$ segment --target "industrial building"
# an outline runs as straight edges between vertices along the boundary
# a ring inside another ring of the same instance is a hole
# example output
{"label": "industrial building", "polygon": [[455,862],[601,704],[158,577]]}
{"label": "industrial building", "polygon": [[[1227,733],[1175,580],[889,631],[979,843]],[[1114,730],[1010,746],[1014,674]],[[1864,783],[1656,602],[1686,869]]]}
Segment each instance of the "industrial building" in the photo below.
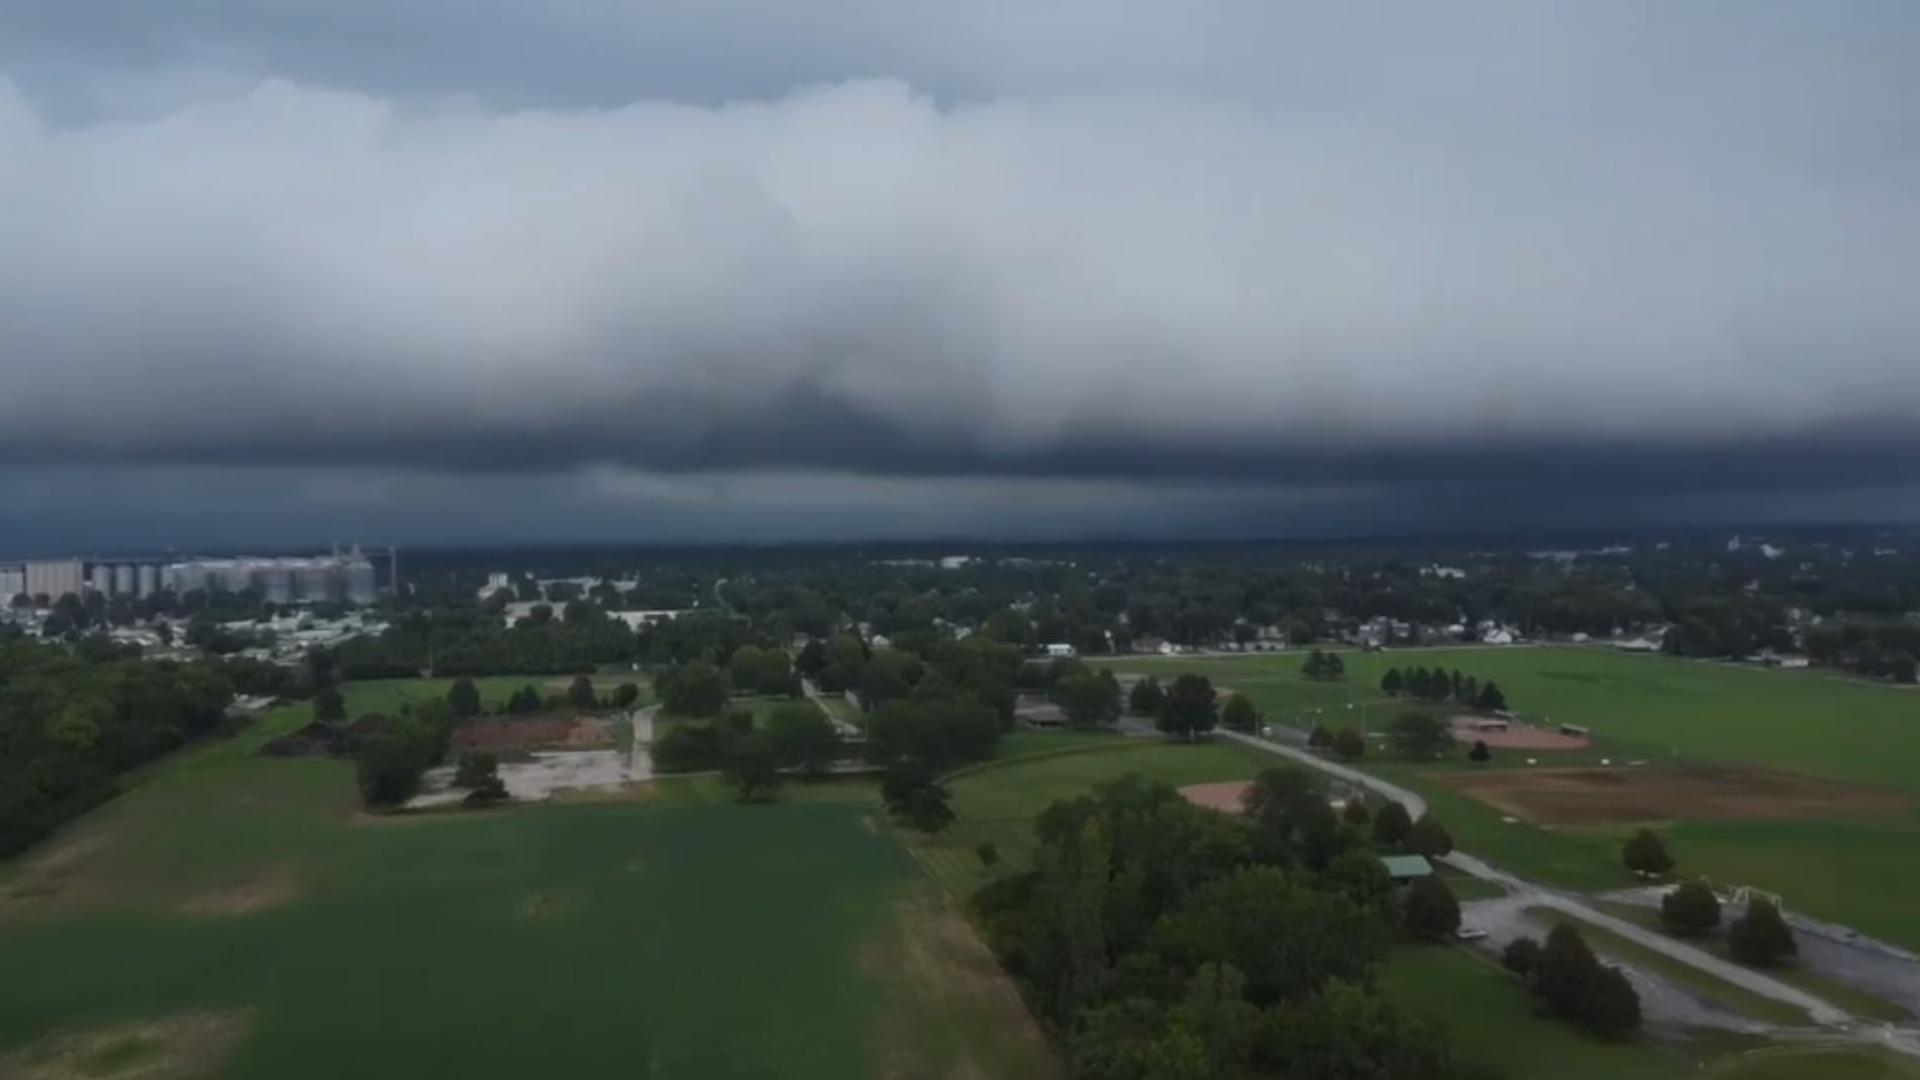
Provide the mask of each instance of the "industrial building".
{"label": "industrial building", "polygon": [[77,595],[85,590],[84,564],[76,559],[31,561],[23,564],[25,583],[23,591],[32,596],[45,596],[55,599],[70,593]]}
{"label": "industrial building", "polygon": [[96,592],[106,597],[121,596],[144,599],[164,589],[180,594],[195,591],[239,592],[256,588],[267,602],[284,605],[319,602],[343,602],[356,605],[372,604],[378,592],[374,563],[356,547],[348,552],[310,557],[210,558],[181,560],[163,564],[146,561],[94,560],[83,559],[0,562],[0,605],[20,594],[56,601],[63,595]]}
{"label": "industrial building", "polygon": [[363,605],[372,603],[376,596],[376,574],[372,561],[356,547],[347,553],[310,557],[232,558],[187,560],[166,565],[160,575],[165,587],[178,594],[199,590],[238,592],[256,587],[268,603],[289,604],[331,601]]}

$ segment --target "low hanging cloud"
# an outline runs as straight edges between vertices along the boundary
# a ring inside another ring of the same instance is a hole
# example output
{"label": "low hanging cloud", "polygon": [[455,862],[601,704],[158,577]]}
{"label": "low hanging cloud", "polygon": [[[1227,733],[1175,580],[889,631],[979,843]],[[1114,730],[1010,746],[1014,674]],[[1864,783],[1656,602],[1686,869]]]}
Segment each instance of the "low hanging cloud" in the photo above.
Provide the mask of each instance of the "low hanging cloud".
{"label": "low hanging cloud", "polygon": [[500,110],[460,99],[396,98],[273,80],[136,117],[65,124],[17,90],[0,86],[0,462],[366,465],[485,471],[623,467],[655,471],[821,469],[870,474],[1261,478],[1311,484],[1486,471],[1682,489],[1766,476],[1811,485],[1843,466],[1858,480],[1911,480],[1920,398],[1920,194],[1911,139],[1870,155],[1807,141],[1826,128],[1802,118],[1778,141],[1690,126],[1561,129],[1550,115],[1507,114],[1431,130],[1358,108],[1159,87],[935,100],[906,82],[883,79],[828,83],[732,104]]}

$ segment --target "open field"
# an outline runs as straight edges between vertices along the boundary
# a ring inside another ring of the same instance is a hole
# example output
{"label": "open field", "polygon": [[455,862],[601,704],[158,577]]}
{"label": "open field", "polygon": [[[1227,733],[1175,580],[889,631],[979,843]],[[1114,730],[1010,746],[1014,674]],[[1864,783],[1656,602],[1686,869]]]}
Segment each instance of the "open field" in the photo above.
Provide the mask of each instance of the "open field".
{"label": "open field", "polygon": [[1569,769],[1553,768],[1442,772],[1435,777],[1439,782],[1526,822],[1550,825],[1679,820],[1726,820],[1897,815],[1912,810],[1911,799],[1890,792],[1854,787],[1766,769],[1653,765],[1639,768],[1620,767]]}
{"label": "open field", "polygon": [[[234,1077],[761,1077],[962,1076],[1051,1077],[1055,1066],[1028,1018],[975,938],[933,894],[888,829],[873,822],[871,786],[822,785],[822,794],[767,808],[681,796],[375,819],[357,812],[350,766],[332,760],[259,758],[252,751],[268,737],[307,720],[304,707],[279,713],[242,737],[170,759],[136,788],[0,873],[0,1064],[18,1072],[48,1061],[90,1076],[167,1066],[182,1074]],[[351,710],[390,708],[444,688],[443,682],[348,687]]]}
{"label": "open field", "polygon": [[[1298,654],[1224,658],[1114,658],[1117,671],[1199,672],[1246,692],[1270,723],[1386,726],[1403,704],[1376,690],[1386,668],[1436,664],[1499,683],[1513,706],[1526,716],[1587,727],[1595,736],[1592,748],[1576,751],[1496,751],[1491,766],[1473,776],[1525,769],[1529,755],[1544,768],[1598,766],[1601,759],[1764,769],[1837,784],[1871,795],[1829,811],[1819,803],[1794,808],[1803,817],[1696,817],[1683,805],[1661,827],[1685,874],[1705,874],[1722,883],[1755,885],[1783,895],[1794,908],[1920,949],[1920,911],[1904,899],[1920,892],[1920,808],[1920,694],[1832,677],[1819,672],[1751,669],[1584,648],[1482,648],[1343,654],[1349,675],[1345,682],[1312,682],[1300,677]],[[1423,794],[1459,844],[1525,876],[1574,889],[1603,890],[1632,883],[1619,860],[1619,844],[1631,828],[1617,821],[1542,827],[1502,819],[1518,816],[1455,790],[1455,773],[1469,773],[1466,762],[1423,766],[1391,760],[1377,744],[1363,766]],[[1661,809],[1627,809],[1635,820],[1659,822]]]}

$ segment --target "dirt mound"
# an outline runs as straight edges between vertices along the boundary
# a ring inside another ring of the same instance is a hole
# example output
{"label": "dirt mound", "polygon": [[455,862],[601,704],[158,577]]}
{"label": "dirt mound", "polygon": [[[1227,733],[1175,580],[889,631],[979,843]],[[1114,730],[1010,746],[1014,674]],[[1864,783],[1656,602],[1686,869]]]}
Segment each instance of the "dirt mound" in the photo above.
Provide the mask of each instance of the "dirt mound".
{"label": "dirt mound", "polygon": [[1665,820],[1732,820],[1885,815],[1909,812],[1912,801],[1898,794],[1840,784],[1791,773],[1759,769],[1674,766],[1563,769],[1511,769],[1435,772],[1431,778],[1516,818],[1540,824],[1589,824]]}
{"label": "dirt mound", "polygon": [[1226,781],[1191,785],[1180,788],[1179,793],[1190,802],[1198,806],[1238,815],[1243,809],[1243,796],[1251,783],[1244,781]]}

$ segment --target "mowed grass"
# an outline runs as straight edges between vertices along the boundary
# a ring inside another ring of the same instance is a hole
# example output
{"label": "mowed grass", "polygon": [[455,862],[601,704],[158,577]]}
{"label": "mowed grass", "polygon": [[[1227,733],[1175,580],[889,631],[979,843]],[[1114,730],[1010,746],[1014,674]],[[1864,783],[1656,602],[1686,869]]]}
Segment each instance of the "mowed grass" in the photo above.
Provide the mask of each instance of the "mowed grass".
{"label": "mowed grass", "polygon": [[[1387,667],[1438,666],[1498,682],[1512,705],[1527,716],[1587,726],[1597,737],[1594,748],[1577,754],[1497,751],[1492,768],[1524,768],[1528,755],[1553,765],[1677,760],[1775,768],[1912,795],[1918,809],[1877,818],[1647,822],[1663,831],[1684,875],[1707,875],[1720,883],[1756,885],[1784,896],[1790,907],[1911,947],[1920,947],[1920,909],[1902,899],[1920,890],[1920,862],[1910,855],[1920,844],[1920,692],[1835,679],[1819,672],[1750,669],[1585,648],[1483,648],[1392,651],[1384,654],[1342,653],[1349,675],[1342,683],[1315,683],[1299,677],[1300,655],[1115,660],[1115,670],[1171,674],[1192,670],[1248,695],[1270,723],[1357,725],[1363,711],[1369,730],[1382,731],[1404,704],[1377,691]],[[1470,767],[1463,761],[1418,767],[1389,759],[1377,742],[1363,766],[1421,792],[1461,846],[1531,878],[1574,889],[1599,890],[1632,884],[1618,854],[1631,825],[1545,828],[1504,821],[1499,812],[1433,781],[1433,769]]]}
{"label": "mowed grass", "polygon": [[[357,812],[350,766],[337,761],[264,759],[252,753],[264,739],[307,720],[303,708],[284,710],[242,737],[176,757],[128,793],[7,868],[0,899],[0,1062],[52,1035],[116,1030],[132,1022],[202,1015],[241,1017],[239,1036],[223,1061],[176,1061],[194,1075],[241,1077],[843,1077],[911,1075],[1053,1076],[1053,1061],[976,941],[940,902],[873,810],[871,789],[827,784],[772,807],[690,797],[374,818]],[[445,690],[443,679],[349,686],[351,711],[387,709]]]}

